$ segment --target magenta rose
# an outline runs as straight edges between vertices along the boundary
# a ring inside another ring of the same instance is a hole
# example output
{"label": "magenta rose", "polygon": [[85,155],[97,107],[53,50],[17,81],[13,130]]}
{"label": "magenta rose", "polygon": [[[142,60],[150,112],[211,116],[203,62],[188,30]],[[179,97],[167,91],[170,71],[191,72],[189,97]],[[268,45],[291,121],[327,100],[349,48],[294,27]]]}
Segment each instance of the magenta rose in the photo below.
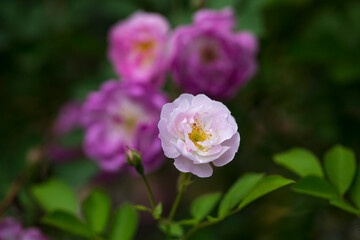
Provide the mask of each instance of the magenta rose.
{"label": "magenta rose", "polygon": [[165,18],[158,14],[141,12],[137,12],[127,19],[118,23],[110,29],[108,55],[117,73],[128,81],[147,83],[157,86],[161,86],[164,82],[167,65],[166,50],[166,46],[168,38],[169,24]]}
{"label": "magenta rose", "polygon": [[182,172],[190,172],[200,177],[208,177],[212,175],[213,170],[210,163],[216,166],[222,166],[232,161],[238,149],[240,142],[240,135],[237,130],[238,128],[235,120],[228,109],[224,104],[213,100],[202,94],[194,96],[190,94],[183,94],[173,102],[165,104],[162,109],[160,121],[158,125],[160,132],[159,136],[165,155],[169,158],[173,158],[175,167]]}
{"label": "magenta rose", "polygon": [[18,222],[11,218],[6,218],[1,220],[0,221],[0,240],[10,240],[21,239],[22,231],[22,226]]}
{"label": "magenta rose", "polygon": [[251,33],[245,32],[240,32],[236,33],[231,30],[235,24],[233,12],[229,7],[221,11],[207,10],[201,10],[196,13],[193,24],[189,26],[180,26],[175,30],[171,40],[170,49],[170,66],[171,72],[176,83],[186,92],[194,94],[204,93],[209,96],[216,99],[223,99],[233,97],[239,89],[253,76],[256,69],[256,61],[257,43],[256,39]]}
{"label": "magenta rose", "polygon": [[48,240],[39,229],[35,228],[24,229],[22,225],[22,224],[11,218],[7,218],[0,220],[0,240]]}
{"label": "magenta rose", "polygon": [[157,122],[159,121],[161,109],[166,102],[166,98],[151,87],[146,85],[111,80],[103,84],[99,91],[89,94],[83,106],[83,122],[85,130],[85,134],[84,149],[87,155],[93,159],[98,163],[102,170],[114,172],[127,167],[125,152],[128,146],[141,152],[145,171],[148,172],[153,170],[160,166],[164,159],[158,134]]}

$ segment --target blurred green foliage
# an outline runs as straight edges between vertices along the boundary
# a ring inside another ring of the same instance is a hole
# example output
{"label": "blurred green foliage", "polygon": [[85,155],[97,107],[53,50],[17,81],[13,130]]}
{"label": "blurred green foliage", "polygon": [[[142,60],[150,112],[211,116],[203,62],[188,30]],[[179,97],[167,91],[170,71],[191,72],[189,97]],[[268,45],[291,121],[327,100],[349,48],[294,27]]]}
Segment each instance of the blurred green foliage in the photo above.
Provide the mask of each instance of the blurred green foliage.
{"label": "blurred green foliage", "polygon": [[[238,122],[242,140],[239,152],[231,167],[225,167],[217,170],[217,176],[211,179],[215,184],[229,187],[243,172],[258,171],[289,174],[280,167],[274,165],[271,160],[272,155],[296,146],[309,148],[318,156],[338,142],[354,150],[356,156],[360,153],[360,2],[356,0],[228,0],[224,1],[212,0],[108,0],[104,1],[86,0],[49,0],[45,1],[25,0],[2,0],[0,4],[0,76],[1,82],[0,153],[0,199],[4,196],[12,181],[29,163],[35,150],[47,141],[52,122],[60,106],[70,99],[83,99],[89,91],[97,88],[100,83],[115,76],[106,56],[107,33],[111,25],[138,10],[155,11],[165,15],[174,27],[180,24],[190,23],[192,14],[200,7],[220,8],[232,4],[237,14],[238,28],[255,32],[260,38],[258,74],[238,94],[235,100],[226,102]],[[355,239],[359,237],[352,216],[333,209],[325,212],[326,202],[288,192],[280,191],[259,201],[262,207],[245,209],[243,214],[232,216],[223,223],[195,234],[193,239],[255,239],[331,239],[326,236],[336,236],[340,239]],[[94,171],[91,165],[85,167],[87,176],[79,178],[67,170],[54,170],[55,175],[68,179],[74,179],[75,189]],[[138,238],[156,236],[147,229]],[[46,175],[41,174],[34,180],[45,179]],[[164,168],[171,169],[172,165],[168,163]]]}
{"label": "blurred green foliage", "polygon": [[[294,191],[327,199],[329,200],[330,204],[356,215],[360,215],[360,210],[354,207],[358,205],[358,198],[360,191],[358,187],[358,180],[355,176],[357,167],[354,153],[352,150],[340,145],[336,145],[325,153],[324,158],[324,168],[326,175],[326,180],[323,174],[323,170],[316,156],[309,151],[305,149],[296,148],[283,153],[278,154],[274,156],[274,161],[293,172],[302,178],[293,187]],[[350,204],[345,198],[345,194],[350,188],[351,202]],[[299,163],[303,164],[299,167]]]}

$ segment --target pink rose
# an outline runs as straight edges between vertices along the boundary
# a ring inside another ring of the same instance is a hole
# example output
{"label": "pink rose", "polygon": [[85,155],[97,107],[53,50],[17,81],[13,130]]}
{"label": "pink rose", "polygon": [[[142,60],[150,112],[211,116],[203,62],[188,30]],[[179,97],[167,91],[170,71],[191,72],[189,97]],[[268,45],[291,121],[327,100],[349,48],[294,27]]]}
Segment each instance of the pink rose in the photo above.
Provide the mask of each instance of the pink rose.
{"label": "pink rose", "polygon": [[174,165],[179,171],[186,172],[190,172],[200,177],[207,177],[211,176],[213,171],[210,162],[215,166],[222,166],[230,162],[234,157],[238,149],[240,142],[240,136],[237,130],[238,128],[235,120],[226,106],[219,102],[213,100],[202,94],[194,96],[190,94],[183,94],[172,103],[168,103],[163,106],[161,113],[161,118],[158,125],[160,132],[159,136],[164,152],[167,157],[175,159]]}
{"label": "pink rose", "polygon": [[158,14],[141,12],[137,12],[126,20],[118,23],[110,30],[108,55],[117,73],[125,79],[129,81],[150,83],[156,86],[161,86],[164,81],[167,64],[166,55],[166,47],[169,28],[169,24],[165,18]]}
{"label": "pink rose", "polygon": [[138,151],[142,154],[143,165],[146,173],[159,168],[165,159],[162,152],[160,141],[158,137],[159,132],[157,126],[162,106],[167,102],[166,96],[147,85],[112,80],[104,82],[98,91],[90,93],[86,99],[83,106],[82,120],[85,132],[84,143],[84,150],[86,154],[97,162],[102,170],[108,172],[114,172],[130,168],[126,163],[126,156],[125,151],[129,147]]}
{"label": "pink rose", "polygon": [[230,7],[219,11],[206,9],[200,10],[195,14],[193,23],[190,25],[183,25],[176,28],[173,33],[169,45],[169,68],[175,83],[185,92],[193,94],[205,94],[214,99],[228,99],[233,98],[236,94],[252,77],[256,73],[257,65],[256,55],[258,46],[256,37],[252,34],[244,31],[240,32],[234,32],[235,20],[234,12]]}
{"label": "pink rose", "polygon": [[48,239],[39,229],[32,227],[33,228],[24,229],[21,223],[18,222],[12,218],[9,217],[2,220],[0,220],[0,240],[48,240]]}

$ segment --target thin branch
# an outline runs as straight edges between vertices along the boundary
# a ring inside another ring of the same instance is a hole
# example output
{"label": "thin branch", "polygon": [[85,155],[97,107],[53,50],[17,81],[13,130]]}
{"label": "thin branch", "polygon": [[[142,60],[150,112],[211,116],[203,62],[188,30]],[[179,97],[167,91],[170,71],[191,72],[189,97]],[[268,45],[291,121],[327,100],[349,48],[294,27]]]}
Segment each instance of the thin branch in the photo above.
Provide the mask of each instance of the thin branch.
{"label": "thin branch", "polygon": [[0,217],[12,203],[18,194],[21,189],[27,178],[27,176],[23,173],[16,178],[11,185],[10,188],[5,197],[1,202],[0,205]]}

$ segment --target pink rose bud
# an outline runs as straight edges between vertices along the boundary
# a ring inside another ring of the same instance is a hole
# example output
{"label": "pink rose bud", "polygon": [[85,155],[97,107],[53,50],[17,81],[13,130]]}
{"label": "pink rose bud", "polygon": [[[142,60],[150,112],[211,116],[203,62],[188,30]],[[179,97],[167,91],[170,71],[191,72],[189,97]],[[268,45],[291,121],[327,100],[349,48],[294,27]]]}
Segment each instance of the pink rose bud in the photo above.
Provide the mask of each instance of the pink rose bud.
{"label": "pink rose bud", "polygon": [[142,175],[143,173],[142,159],[141,155],[138,151],[128,148],[126,152],[126,156],[127,162],[130,166],[134,166],[138,173]]}

